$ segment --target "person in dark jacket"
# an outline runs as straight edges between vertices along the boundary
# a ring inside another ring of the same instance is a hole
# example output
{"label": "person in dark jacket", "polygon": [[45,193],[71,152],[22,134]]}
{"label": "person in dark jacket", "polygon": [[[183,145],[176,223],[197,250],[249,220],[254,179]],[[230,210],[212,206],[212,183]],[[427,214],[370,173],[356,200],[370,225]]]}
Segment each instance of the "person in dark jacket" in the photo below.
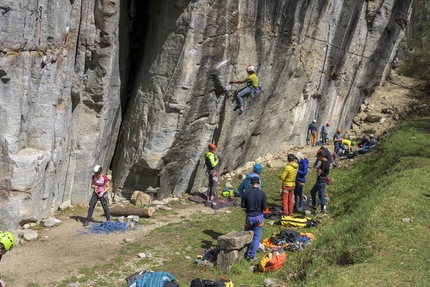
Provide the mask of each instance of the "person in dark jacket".
{"label": "person in dark jacket", "polygon": [[322,152],[320,152],[316,155],[318,156],[320,161],[321,161],[321,164],[316,171],[316,173],[317,179],[315,184],[312,188],[310,192],[312,200],[312,204],[311,208],[315,211],[316,211],[317,205],[316,198],[317,192],[320,201],[321,207],[321,213],[326,213],[325,187],[326,187],[327,178],[329,174],[330,169],[330,165],[327,160],[326,155]]}
{"label": "person in dark jacket", "polygon": [[261,236],[264,223],[264,219],[263,212],[267,207],[267,201],[266,194],[258,188],[261,180],[257,177],[252,177],[251,182],[252,188],[247,190],[246,191],[241,202],[241,207],[245,209],[246,217],[244,230],[246,231],[250,230],[254,231],[254,235],[252,241],[248,246],[246,254],[248,260],[252,262],[259,260],[255,257],[260,241],[260,236]]}
{"label": "person in dark jacket", "polygon": [[[329,163],[329,165],[331,165],[333,160],[332,155],[328,149],[323,146],[321,146],[317,152],[317,155],[319,152],[323,152],[326,156],[327,160]],[[320,160],[319,161],[318,155],[313,165],[313,168],[314,170],[317,166]]]}
{"label": "person in dark jacket", "polygon": [[252,188],[251,183],[251,178],[256,177],[258,177],[260,180],[259,190],[262,186],[260,174],[261,174],[263,168],[261,164],[255,164],[253,168],[253,172],[248,173],[244,180],[241,183],[238,187],[238,192],[240,196],[241,200],[243,197],[243,195],[245,191],[251,188]]}
{"label": "person in dark jacket", "polygon": [[300,211],[304,210],[303,209],[303,191],[304,185],[306,181],[306,177],[308,169],[308,159],[303,157],[303,153],[299,152],[295,155],[299,162],[298,172],[297,172],[295,189],[294,190],[294,209]]}

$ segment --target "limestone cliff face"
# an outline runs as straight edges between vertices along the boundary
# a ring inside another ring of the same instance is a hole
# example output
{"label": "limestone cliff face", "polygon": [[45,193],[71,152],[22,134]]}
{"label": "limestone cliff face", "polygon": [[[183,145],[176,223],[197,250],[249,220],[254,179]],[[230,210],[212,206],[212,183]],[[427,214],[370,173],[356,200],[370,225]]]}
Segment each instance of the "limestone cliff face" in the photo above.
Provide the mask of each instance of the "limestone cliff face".
{"label": "limestone cliff face", "polygon": [[[205,183],[203,156],[209,142],[219,145],[220,174],[259,156],[278,151],[282,142],[292,145],[304,144],[307,125],[315,117],[319,125],[328,120],[333,128],[348,128],[362,102],[383,80],[408,19],[412,0],[324,1],[262,1],[215,0],[211,1],[168,0],[148,1],[120,0],[21,1],[3,0],[0,6],[0,106],[2,123],[0,127],[0,211],[0,229],[11,228],[24,221],[36,221],[48,216],[63,203],[87,203],[91,194],[90,181],[92,166],[99,164],[113,172],[114,191],[127,197],[136,189],[155,188],[154,197],[179,196]],[[245,66],[253,63],[265,93],[254,99],[246,99],[246,112],[240,116],[233,112],[233,93],[240,85],[228,86],[229,81],[246,77]],[[221,92],[226,87],[229,93]]]}
{"label": "limestone cliff face", "polygon": [[[259,156],[278,151],[283,141],[292,146],[305,143],[307,125],[315,118],[319,126],[328,121],[331,125],[330,135],[338,127],[344,129],[349,127],[363,100],[381,83],[398,46],[398,42],[407,19],[411,1],[395,1],[210,1],[170,1],[159,1],[153,15],[137,77],[113,162],[116,188],[126,194],[138,187],[144,189],[149,186],[159,187],[157,196],[180,195],[205,184],[203,155],[209,142],[215,142],[219,148],[218,153],[221,158],[218,172],[223,173]],[[240,116],[234,112],[233,90],[241,87],[226,85],[230,80],[246,78],[245,68],[249,63],[255,66],[264,91],[258,98],[246,100],[246,112]],[[224,87],[230,90],[229,96],[221,92]]]}

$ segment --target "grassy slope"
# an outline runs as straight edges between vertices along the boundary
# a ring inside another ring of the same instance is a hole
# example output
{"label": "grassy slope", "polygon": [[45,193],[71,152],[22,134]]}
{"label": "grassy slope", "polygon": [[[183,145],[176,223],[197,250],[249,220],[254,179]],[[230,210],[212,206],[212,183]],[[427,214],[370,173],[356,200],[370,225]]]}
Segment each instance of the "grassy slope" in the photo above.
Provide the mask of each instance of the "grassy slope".
{"label": "grassy slope", "polygon": [[[307,251],[305,255],[306,273],[306,284],[297,281],[297,285],[316,286],[427,286],[430,281],[428,251],[430,240],[429,232],[430,220],[426,203],[430,200],[429,173],[430,167],[429,116],[411,120],[397,129],[380,147],[355,164],[352,168],[335,171],[336,185],[330,188],[334,200],[330,204],[332,225],[324,229],[324,233],[315,242],[314,249]],[[402,222],[402,218],[410,218],[412,222],[406,223]],[[311,274],[320,274],[317,278],[309,280]]]}
{"label": "grassy slope", "polygon": [[[284,280],[290,286],[428,286],[430,281],[429,236],[430,219],[426,204],[430,199],[430,146],[429,137],[430,115],[407,122],[390,135],[388,139],[369,154],[356,158],[352,164],[344,161],[341,168],[332,170],[333,183],[327,190],[330,196],[327,216],[315,216],[321,223],[317,228],[301,230],[314,233],[317,239],[302,252],[288,253],[287,265],[280,270],[267,274],[255,274],[249,271],[250,263],[244,260],[238,261],[228,275],[236,285],[263,286],[264,278],[276,278]],[[205,268],[202,273],[199,266],[194,263],[194,258],[215,243],[218,236],[234,230],[243,230],[244,213],[241,208],[235,207],[209,215],[203,215],[155,230],[148,236],[136,239],[135,243],[127,245],[114,261],[80,272],[87,275],[83,278],[67,280],[58,286],[67,286],[68,282],[84,282],[89,279],[96,281],[98,286],[120,286],[118,279],[123,278],[134,272],[136,268],[170,272],[176,276],[181,286],[188,286],[192,278],[216,279],[224,274],[215,268]],[[282,170],[264,169],[263,174],[263,190],[267,193],[270,206],[281,206],[279,197],[280,181],[277,176]],[[262,238],[270,237],[272,233],[279,233],[282,227],[265,222]],[[314,172],[310,171],[305,191],[308,196],[314,180]],[[135,257],[138,252],[152,253],[153,257],[136,261]],[[410,218],[411,222],[403,223],[401,218]]]}

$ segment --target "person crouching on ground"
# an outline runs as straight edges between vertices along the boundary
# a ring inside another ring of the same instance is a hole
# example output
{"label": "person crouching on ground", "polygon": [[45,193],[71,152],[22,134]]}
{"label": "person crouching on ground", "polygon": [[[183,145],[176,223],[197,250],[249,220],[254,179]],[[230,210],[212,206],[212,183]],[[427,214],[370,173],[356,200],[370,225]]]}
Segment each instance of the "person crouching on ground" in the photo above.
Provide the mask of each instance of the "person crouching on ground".
{"label": "person crouching on ground", "polygon": [[93,213],[95,206],[100,199],[107,221],[110,221],[110,212],[108,206],[108,200],[107,193],[110,187],[108,178],[102,173],[103,168],[99,165],[96,165],[93,170],[94,174],[91,180],[91,186],[94,190],[89,204],[89,208],[86,221],[83,226],[87,226],[92,218]]}
{"label": "person crouching on ground", "polygon": [[241,207],[246,209],[245,210],[246,215],[244,231],[252,230],[254,234],[252,241],[247,248],[246,256],[249,261],[253,262],[259,259],[255,257],[260,241],[260,237],[262,233],[264,222],[264,217],[263,212],[267,207],[267,198],[265,193],[259,189],[260,181],[259,177],[251,177],[251,184],[252,188],[247,190],[244,195],[241,202]]}
{"label": "person crouching on ground", "polygon": [[260,180],[259,190],[262,186],[260,174],[261,174],[263,168],[262,168],[261,164],[255,164],[253,168],[253,172],[248,173],[244,180],[241,183],[238,187],[238,192],[240,196],[241,200],[242,199],[245,191],[251,188],[252,188],[251,183],[251,178],[256,177],[258,177]]}
{"label": "person crouching on ground", "polygon": [[[9,232],[1,232],[0,235],[0,262],[2,257],[6,252],[11,251],[14,246],[15,240],[13,235]],[[0,281],[0,287],[4,287],[6,286],[4,282],[1,279]]]}
{"label": "person crouching on ground", "polygon": [[292,154],[289,154],[287,158],[288,162],[279,178],[282,180],[282,187],[281,196],[282,200],[283,212],[286,215],[293,216],[293,205],[294,207],[293,198],[293,194],[295,187],[295,183],[298,170],[298,164],[294,162],[296,157]]}
{"label": "person crouching on ground", "polygon": [[317,191],[320,202],[321,206],[321,212],[323,213],[327,212],[326,211],[325,188],[327,180],[328,175],[330,170],[330,165],[327,160],[326,156],[323,152],[319,152],[317,155],[321,163],[316,172],[317,179],[315,184],[310,191],[312,200],[312,205],[311,207],[315,212],[317,207],[316,197]]}
{"label": "person crouching on ground", "polygon": [[207,202],[211,202],[216,199],[215,198],[217,185],[218,181],[217,174],[217,166],[219,162],[218,158],[215,154],[217,148],[215,144],[209,144],[208,147],[209,151],[205,153],[205,162],[207,169],[207,174],[209,178],[209,181],[207,191]]}
{"label": "person crouching on ground", "polygon": [[304,157],[302,153],[298,152],[296,156],[299,162],[298,167],[298,169],[296,177],[296,182],[294,192],[294,208],[298,211],[302,211],[303,209],[303,193],[304,185],[306,181],[306,177],[308,169],[308,159]]}

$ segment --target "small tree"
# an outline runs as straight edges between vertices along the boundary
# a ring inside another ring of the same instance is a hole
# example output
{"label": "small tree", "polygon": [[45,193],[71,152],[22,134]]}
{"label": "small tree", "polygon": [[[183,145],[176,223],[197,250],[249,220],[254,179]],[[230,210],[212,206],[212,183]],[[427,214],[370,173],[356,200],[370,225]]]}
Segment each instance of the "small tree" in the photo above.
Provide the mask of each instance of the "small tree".
{"label": "small tree", "polygon": [[427,0],[418,0],[417,10],[417,14],[415,26],[417,33],[412,39],[407,42],[409,49],[413,51],[411,58],[406,59],[402,66],[399,67],[399,72],[407,76],[410,76],[426,80],[428,85],[430,82],[430,2]]}

